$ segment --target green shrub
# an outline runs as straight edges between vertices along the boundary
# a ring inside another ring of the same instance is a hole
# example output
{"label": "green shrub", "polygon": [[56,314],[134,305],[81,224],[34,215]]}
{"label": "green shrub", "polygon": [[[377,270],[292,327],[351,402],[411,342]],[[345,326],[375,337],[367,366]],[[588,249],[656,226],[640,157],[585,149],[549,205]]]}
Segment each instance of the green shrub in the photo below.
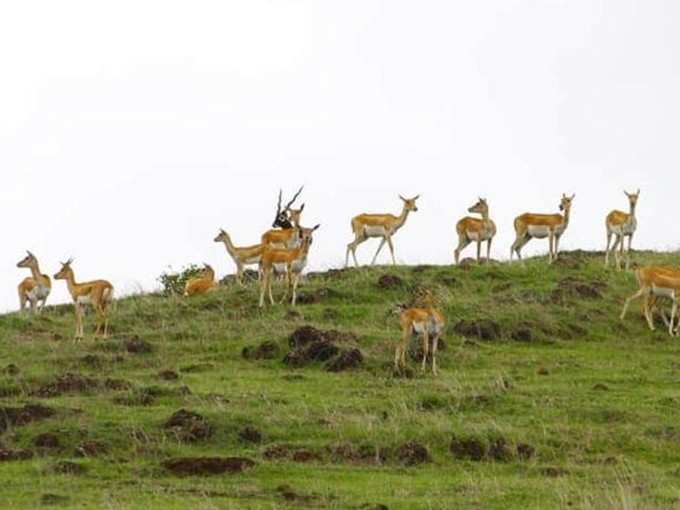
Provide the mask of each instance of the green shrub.
{"label": "green shrub", "polygon": [[164,296],[177,295],[182,295],[184,291],[186,283],[190,278],[200,276],[204,267],[192,264],[177,272],[172,272],[171,267],[170,270],[161,274],[158,278],[159,283],[162,285],[162,292]]}

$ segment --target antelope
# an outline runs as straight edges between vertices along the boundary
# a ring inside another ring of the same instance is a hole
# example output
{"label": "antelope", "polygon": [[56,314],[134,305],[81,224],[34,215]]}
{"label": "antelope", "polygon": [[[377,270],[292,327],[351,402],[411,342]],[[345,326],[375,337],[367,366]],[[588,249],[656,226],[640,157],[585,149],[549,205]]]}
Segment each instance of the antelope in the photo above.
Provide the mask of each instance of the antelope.
{"label": "antelope", "polygon": [[406,222],[410,213],[419,211],[416,202],[420,198],[420,194],[410,199],[405,198],[400,195],[399,197],[403,203],[403,208],[401,213],[398,217],[391,214],[362,214],[355,217],[351,220],[351,225],[355,238],[347,247],[346,258],[346,268],[349,264],[349,257],[351,252],[356,267],[359,265],[356,256],[356,250],[359,245],[371,238],[382,238],[380,244],[371,264],[375,264],[378,256],[385,244],[388,244],[391,253],[393,265],[396,265],[392,237]]}
{"label": "antelope", "polygon": [[282,248],[268,247],[263,251],[261,265],[261,290],[259,304],[260,308],[264,307],[265,293],[268,293],[270,302],[274,306],[274,300],[272,294],[272,278],[275,272],[280,273],[286,272],[287,278],[287,288],[282,302],[288,297],[288,293],[292,290],[292,306],[296,306],[297,292],[297,288],[300,276],[307,263],[307,259],[310,247],[313,241],[313,233],[321,226],[317,224],[314,228],[301,230],[301,244],[295,248]]}
{"label": "antelope", "polygon": [[217,283],[215,280],[215,273],[212,267],[208,264],[204,264],[204,269],[201,275],[196,277],[191,278],[186,282],[184,294],[185,297],[191,297],[197,295],[205,294],[214,290],[217,288]]}
{"label": "antelope", "polygon": [[18,286],[18,291],[21,313],[25,310],[27,301],[30,305],[30,310],[32,314],[43,310],[47,299],[51,291],[51,281],[48,275],[42,274],[40,270],[37,258],[29,251],[27,251],[27,256],[17,263],[17,268],[27,268],[31,270],[32,276],[24,279]]}
{"label": "antelope", "polygon": [[105,339],[108,335],[108,315],[109,307],[113,301],[114,288],[111,283],[105,280],[97,280],[81,283],[76,283],[73,269],[71,267],[74,259],[70,259],[66,262],[62,262],[60,271],[54,275],[55,280],[66,280],[68,289],[74,302],[76,321],[75,341],[82,340],[84,336],[83,329],[83,323],[84,307],[89,304],[95,309],[97,316],[97,326],[95,332],[95,337],[103,330],[103,336]]}
{"label": "antelope", "polygon": [[[626,270],[630,269],[630,257],[632,241],[637,227],[636,208],[640,193],[639,188],[636,193],[629,193],[623,190],[629,201],[630,212],[626,213],[618,210],[614,210],[609,213],[606,218],[607,244],[606,249],[605,266],[609,267],[609,260],[611,251],[615,254],[617,269],[621,270],[621,260],[624,255],[624,250],[625,238],[628,237],[628,245],[626,259]],[[611,236],[615,236],[615,241],[610,251]]]}
{"label": "antelope", "polygon": [[547,237],[549,240],[549,264],[558,259],[559,243],[561,237],[567,228],[570,220],[570,211],[575,194],[570,197],[563,194],[561,199],[559,209],[565,214],[538,214],[526,213],[517,217],[514,222],[514,226],[516,233],[516,239],[511,247],[510,258],[512,261],[513,253],[517,253],[518,259],[522,261],[521,250],[532,238],[542,239]]}
{"label": "antelope", "polygon": [[270,246],[282,248],[293,248],[300,244],[300,219],[305,206],[304,202],[299,209],[292,209],[292,206],[297,199],[304,188],[304,185],[298,191],[290,202],[282,209],[282,191],[280,191],[275,219],[272,225],[273,229],[266,232],[261,236],[261,245]]}
{"label": "antelope", "polygon": [[655,329],[652,316],[650,312],[650,304],[656,306],[656,298],[667,298],[671,300],[673,304],[670,319],[667,325],[671,336],[677,333],[678,328],[674,331],[675,316],[678,308],[678,300],[680,300],[680,271],[674,269],[655,266],[648,266],[636,270],[635,274],[640,287],[638,291],[627,299],[625,303],[621,314],[620,319],[624,321],[627,310],[631,302],[639,298],[644,298],[643,308],[650,330],[654,331]]}
{"label": "antelope", "polygon": [[410,308],[403,311],[400,316],[400,323],[402,331],[402,338],[400,343],[396,347],[394,363],[395,370],[399,371],[401,367],[406,368],[406,353],[409,342],[414,335],[420,335],[422,339],[423,357],[421,370],[425,372],[429,350],[429,341],[432,337],[432,371],[435,376],[438,373],[436,361],[436,355],[438,346],[438,342],[444,329],[445,323],[445,318],[434,306],[432,294],[428,291],[425,298],[423,308]]}
{"label": "antelope", "polygon": [[265,246],[261,244],[245,247],[238,247],[234,246],[229,235],[224,229],[220,229],[218,235],[213,242],[223,242],[228,253],[231,257],[236,265],[237,269],[237,280],[240,286],[244,286],[243,279],[243,273],[245,266],[252,265],[259,265],[261,261],[263,251]]}
{"label": "antelope", "polygon": [[491,247],[493,239],[496,234],[496,225],[489,217],[489,210],[488,203],[486,199],[479,198],[478,202],[467,210],[470,213],[477,213],[482,216],[481,220],[477,218],[467,217],[462,218],[456,225],[456,231],[459,239],[458,246],[454,252],[455,263],[458,265],[461,251],[475,240],[477,247],[477,262],[480,263],[481,253],[481,245],[485,240],[487,243],[487,261],[489,260]]}

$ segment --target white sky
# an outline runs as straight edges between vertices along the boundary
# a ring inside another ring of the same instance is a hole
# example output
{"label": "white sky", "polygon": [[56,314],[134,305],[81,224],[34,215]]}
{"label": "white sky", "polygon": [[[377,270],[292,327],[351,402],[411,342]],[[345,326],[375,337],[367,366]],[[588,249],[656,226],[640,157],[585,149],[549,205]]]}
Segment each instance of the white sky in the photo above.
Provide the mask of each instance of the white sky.
{"label": "white sky", "polygon": [[[4,229],[0,263],[0,310],[17,308],[16,285],[28,273],[14,266],[28,248],[38,255],[45,273],[54,274],[60,260],[74,255],[77,280],[109,278],[119,294],[155,286],[155,278],[167,267],[207,261],[222,275],[234,269],[223,248],[212,241],[220,226],[230,231],[237,244],[254,244],[272,221],[278,187],[289,193],[305,183],[305,224],[321,223],[310,261],[313,269],[343,264],[346,244],[351,240],[350,217],[361,212],[400,212],[399,194],[422,194],[420,209],[394,239],[399,260],[406,263],[448,263],[455,243],[454,224],[479,195],[487,197],[499,229],[492,256],[506,258],[513,238],[512,219],[521,212],[556,212],[561,192],[576,192],[572,222],[562,241],[563,248],[603,248],[605,215],[611,208],[628,208],[622,189],[640,188],[638,248],[676,248],[680,233],[672,219],[677,216],[680,104],[680,2],[670,0],[458,1],[286,0],[200,1],[37,1],[4,2],[0,19],[0,173],[0,208]],[[374,240],[359,248],[360,261],[369,262],[378,244]],[[51,302],[67,299],[64,282],[56,283]],[[547,250],[547,241],[532,241],[525,253]]]}

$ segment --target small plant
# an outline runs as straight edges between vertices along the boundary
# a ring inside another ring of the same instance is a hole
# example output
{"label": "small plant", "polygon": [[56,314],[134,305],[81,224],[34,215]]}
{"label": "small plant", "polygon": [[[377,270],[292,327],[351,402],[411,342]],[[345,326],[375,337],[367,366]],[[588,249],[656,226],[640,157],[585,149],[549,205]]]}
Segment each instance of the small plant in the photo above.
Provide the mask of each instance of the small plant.
{"label": "small plant", "polygon": [[173,272],[171,267],[168,271],[162,273],[158,278],[159,283],[162,285],[162,292],[164,296],[177,295],[182,295],[184,291],[186,283],[190,278],[196,277],[201,275],[203,271],[203,266],[192,264],[177,272]]}

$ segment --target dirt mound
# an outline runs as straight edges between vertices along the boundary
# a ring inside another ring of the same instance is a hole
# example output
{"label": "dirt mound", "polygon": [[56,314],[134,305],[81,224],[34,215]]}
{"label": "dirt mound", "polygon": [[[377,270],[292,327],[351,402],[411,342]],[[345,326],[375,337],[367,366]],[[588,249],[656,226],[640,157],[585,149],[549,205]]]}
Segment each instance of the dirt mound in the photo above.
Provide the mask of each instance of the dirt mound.
{"label": "dirt mound", "polygon": [[541,472],[544,476],[552,478],[556,478],[568,475],[569,471],[563,468],[559,467],[550,467],[542,468]]}
{"label": "dirt mound", "polygon": [[13,450],[0,448],[0,463],[14,461],[27,460],[33,457],[33,452],[29,450]]}
{"label": "dirt mound", "polygon": [[486,456],[487,451],[486,444],[478,439],[474,438],[457,438],[455,436],[450,444],[449,450],[454,457],[454,458],[464,460],[470,460],[478,462],[483,460]]}
{"label": "dirt mound", "polygon": [[168,369],[166,370],[162,370],[158,375],[159,378],[165,381],[175,381],[179,379],[179,375],[176,371]]}
{"label": "dirt mound", "polygon": [[524,443],[519,443],[516,447],[517,455],[519,459],[524,460],[528,460],[534,457],[536,452],[534,446]]}
{"label": "dirt mound", "polygon": [[515,457],[521,460],[527,460],[535,456],[535,448],[527,443],[519,443],[513,448],[504,437],[497,437],[486,441],[473,437],[464,438],[458,437],[454,437],[450,443],[449,450],[454,458],[462,460],[468,460],[477,462],[486,461],[507,462],[513,460]]}
{"label": "dirt mound", "polygon": [[349,333],[332,330],[320,330],[311,326],[303,326],[303,327],[296,329],[289,338],[289,346],[294,349],[306,346],[308,344],[321,342],[325,340],[332,342],[343,342],[356,341],[357,339],[356,335]]}
{"label": "dirt mound", "polygon": [[414,441],[410,441],[398,447],[396,451],[397,459],[403,464],[407,466],[415,466],[431,461],[428,449],[423,445]]}
{"label": "dirt mound", "polygon": [[263,457],[269,460],[290,459],[295,462],[304,463],[315,461],[321,459],[321,455],[317,452],[301,447],[286,445],[274,445],[267,448],[263,453]]}
{"label": "dirt mound", "polygon": [[380,277],[377,282],[377,286],[381,289],[385,290],[394,289],[400,288],[404,286],[404,281],[399,277],[395,275],[389,274],[385,274]]}
{"label": "dirt mound", "polygon": [[213,428],[205,418],[199,414],[182,409],[172,415],[164,424],[165,429],[174,433],[177,439],[183,442],[195,442],[208,439],[213,435]]}
{"label": "dirt mound", "polygon": [[242,358],[250,360],[269,360],[277,358],[280,356],[280,347],[275,341],[266,341],[255,347],[251,346],[245,347],[242,352]]}
{"label": "dirt mound", "polygon": [[461,320],[454,326],[453,331],[458,334],[467,338],[479,339],[487,341],[492,341],[500,339],[502,335],[501,326],[497,323],[488,319],[481,319],[477,320]]}
{"label": "dirt mound", "polygon": [[87,366],[94,369],[101,368],[106,365],[106,360],[100,356],[93,354],[87,354],[79,359],[79,363]]}
{"label": "dirt mound", "polygon": [[488,451],[488,457],[493,460],[500,462],[506,462],[512,459],[513,454],[507,444],[507,441],[503,438],[498,438],[491,441]]}
{"label": "dirt mound", "polygon": [[61,447],[60,439],[56,434],[50,433],[44,433],[35,437],[33,441],[34,446],[45,449],[57,449]]}
{"label": "dirt mound", "polygon": [[355,349],[342,351],[337,357],[329,362],[326,367],[326,370],[330,372],[337,372],[359,368],[363,363],[364,357],[360,350],[355,348]]}
{"label": "dirt mound", "polygon": [[0,433],[5,431],[9,426],[22,426],[36,421],[40,421],[54,416],[57,412],[52,409],[41,405],[34,405],[30,404],[20,408],[10,407],[0,407]]}
{"label": "dirt mound", "polygon": [[262,442],[263,437],[261,432],[257,429],[251,426],[247,426],[239,432],[239,436],[241,440],[245,442],[258,444]]}
{"label": "dirt mound", "polygon": [[52,471],[57,474],[74,475],[81,475],[86,473],[87,469],[84,465],[78,463],[67,461],[60,461],[52,467]]}
{"label": "dirt mound", "polygon": [[76,448],[74,455],[77,457],[98,457],[107,454],[109,450],[108,446],[101,442],[92,440],[80,443]]}
{"label": "dirt mound", "polygon": [[123,391],[128,390],[132,387],[131,383],[125,380],[119,379],[113,379],[109,378],[104,381],[104,387],[109,390],[116,391]]}
{"label": "dirt mound", "polygon": [[149,343],[137,336],[128,339],[123,343],[128,353],[135,354],[145,354],[153,352],[153,346]]}
{"label": "dirt mound", "polygon": [[291,486],[286,484],[287,485],[282,485],[276,488],[276,492],[285,500],[289,502],[309,503],[316,498],[313,496],[297,492]]}
{"label": "dirt mound", "polygon": [[571,277],[567,277],[559,282],[556,288],[552,291],[550,299],[553,304],[563,304],[568,298],[599,299],[603,299],[603,293],[608,287],[606,282],[597,280],[588,282]]}
{"label": "dirt mound", "polygon": [[6,375],[15,376],[19,374],[20,372],[19,368],[16,365],[12,364],[8,364],[2,371],[2,373]]}
{"label": "dirt mound", "polygon": [[382,448],[369,444],[363,444],[356,446],[351,443],[344,443],[331,446],[328,449],[332,460],[337,463],[340,462],[365,463],[377,465],[383,465],[387,460],[387,452]]}
{"label": "dirt mound", "polygon": [[33,394],[43,398],[50,398],[62,395],[66,393],[91,393],[95,391],[99,388],[99,381],[79,374],[67,373],[55,378],[52,382],[45,384],[37,389]]}
{"label": "dirt mound", "polygon": [[230,457],[226,458],[216,457],[201,457],[197,458],[181,458],[171,459],[162,463],[165,469],[178,476],[203,476],[241,473],[255,466],[255,462],[249,459],[245,458]]}
{"label": "dirt mound", "polygon": [[304,449],[300,449],[293,452],[292,459],[295,462],[302,463],[306,463],[320,460],[321,458],[320,454],[309,450]]}
{"label": "dirt mound", "polygon": [[513,340],[521,342],[530,342],[534,340],[533,330],[528,326],[520,326],[512,332],[510,336]]}
{"label": "dirt mound", "polygon": [[66,505],[69,501],[68,497],[50,493],[46,493],[41,496],[40,501],[41,505],[48,506]]}
{"label": "dirt mound", "polygon": [[327,300],[337,298],[341,296],[341,293],[331,288],[324,287],[313,291],[304,291],[297,294],[297,303],[302,305],[317,304]]}

